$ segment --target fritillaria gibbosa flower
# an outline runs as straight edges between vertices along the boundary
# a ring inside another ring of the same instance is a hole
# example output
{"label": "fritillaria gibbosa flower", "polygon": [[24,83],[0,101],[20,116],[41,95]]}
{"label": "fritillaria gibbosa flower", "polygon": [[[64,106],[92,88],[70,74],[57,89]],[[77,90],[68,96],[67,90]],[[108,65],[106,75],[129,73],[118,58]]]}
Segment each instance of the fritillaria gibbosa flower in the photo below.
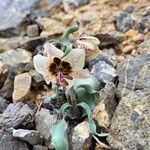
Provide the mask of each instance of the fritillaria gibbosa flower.
{"label": "fritillaria gibbosa flower", "polygon": [[84,33],[82,34],[81,34],[79,38],[73,42],[73,46],[76,48],[78,48],[83,49],[86,53],[86,59],[89,60],[94,58],[94,56],[95,58],[97,54],[101,52],[100,51],[98,47],[98,46],[100,43],[99,39],[96,39],[98,38],[92,36],[88,36],[88,35]]}
{"label": "fritillaria gibbosa flower", "polygon": [[64,87],[64,89],[67,85],[71,85],[71,81],[73,81],[73,79],[80,79],[89,77],[90,74],[88,70],[87,69],[83,69],[85,62],[85,51],[81,49],[73,49],[65,56],[64,57],[64,52],[57,48],[53,45],[47,42],[48,43],[45,43],[43,47],[44,49],[44,55],[38,54],[33,57],[34,66],[37,71],[41,74],[42,74],[47,84],[48,84],[51,82],[56,83],[59,85]]}

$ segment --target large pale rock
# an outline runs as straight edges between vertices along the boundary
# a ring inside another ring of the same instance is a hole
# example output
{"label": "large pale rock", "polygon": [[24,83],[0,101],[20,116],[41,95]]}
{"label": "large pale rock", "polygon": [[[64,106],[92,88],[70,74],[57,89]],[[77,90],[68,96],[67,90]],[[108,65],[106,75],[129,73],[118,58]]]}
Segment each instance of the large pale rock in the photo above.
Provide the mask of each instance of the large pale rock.
{"label": "large pale rock", "polygon": [[31,83],[32,79],[31,81],[31,75],[28,73],[23,73],[21,74],[20,74],[15,77],[14,84],[13,99],[13,101],[18,101],[23,100],[27,97],[30,92]]}
{"label": "large pale rock", "polygon": [[132,92],[126,96],[122,98],[122,99],[119,104],[113,117],[110,128],[109,135],[107,139],[109,143],[114,149],[121,150],[149,150],[150,148],[150,94],[149,90],[142,91],[138,90]]}
{"label": "large pale rock", "polygon": [[[88,123],[87,121],[83,121],[83,122],[74,127],[74,129],[72,135],[72,149],[75,150],[82,150],[86,141],[86,139],[88,139],[90,135],[89,132],[89,128]],[[90,140],[89,143],[91,143]]]}
{"label": "large pale rock", "polygon": [[13,130],[13,136],[20,139],[21,140],[27,142],[32,145],[34,145],[38,144],[38,143],[40,140],[40,135],[39,131],[32,130],[18,129],[17,130]]}

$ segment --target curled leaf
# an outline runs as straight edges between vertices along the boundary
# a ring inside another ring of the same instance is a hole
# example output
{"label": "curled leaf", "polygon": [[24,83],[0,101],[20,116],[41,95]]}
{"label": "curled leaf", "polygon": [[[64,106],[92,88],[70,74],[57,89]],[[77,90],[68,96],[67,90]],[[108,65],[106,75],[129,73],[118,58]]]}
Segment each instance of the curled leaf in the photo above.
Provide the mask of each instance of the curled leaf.
{"label": "curled leaf", "polygon": [[66,103],[62,105],[59,111],[59,113],[60,117],[61,117],[65,116],[66,112],[66,110],[70,108],[71,107],[73,106],[67,102]]}
{"label": "curled leaf", "polygon": [[[74,85],[74,90],[76,95],[77,103],[84,102],[89,105],[90,108],[93,109],[97,103],[99,99],[99,85],[97,80],[94,76],[90,76],[90,77],[85,79],[75,80]],[[68,102],[70,103],[70,94],[68,90],[66,93],[66,94]]]}
{"label": "curled leaf", "polygon": [[67,135],[67,130],[68,126],[64,118],[63,119],[53,126],[50,132],[51,132],[52,140],[52,144],[55,148],[57,150],[69,150],[69,145]]}
{"label": "curled leaf", "polygon": [[89,132],[94,135],[96,135],[100,137],[105,137],[109,134],[107,133],[97,133],[96,129],[96,125],[93,119],[92,120],[92,115],[91,108],[85,103],[83,102],[76,105],[80,107],[85,111],[86,115],[87,113],[88,118],[89,128]]}

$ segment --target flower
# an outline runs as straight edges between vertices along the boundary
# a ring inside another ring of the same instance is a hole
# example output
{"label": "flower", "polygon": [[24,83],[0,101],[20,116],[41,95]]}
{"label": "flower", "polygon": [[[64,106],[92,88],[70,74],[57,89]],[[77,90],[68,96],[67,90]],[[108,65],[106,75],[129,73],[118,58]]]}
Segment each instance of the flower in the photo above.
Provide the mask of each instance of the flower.
{"label": "flower", "polygon": [[92,36],[88,36],[87,34],[83,33],[83,35],[82,33],[77,41],[76,39],[73,43],[73,46],[76,48],[83,49],[86,53],[86,59],[89,60],[90,60],[96,57],[100,52],[99,48],[98,47],[99,43],[100,44],[99,38],[98,40],[97,38]]}
{"label": "flower", "polygon": [[44,49],[44,55],[38,54],[33,57],[34,66],[37,71],[41,74],[42,74],[47,84],[51,83],[49,82],[57,83],[61,86],[69,85],[68,84],[69,81],[70,83],[71,79],[79,79],[89,77],[90,74],[88,70],[87,69],[83,69],[85,62],[85,51],[81,49],[72,49],[67,55],[63,57],[64,53],[53,45],[49,43],[45,43],[43,47]]}

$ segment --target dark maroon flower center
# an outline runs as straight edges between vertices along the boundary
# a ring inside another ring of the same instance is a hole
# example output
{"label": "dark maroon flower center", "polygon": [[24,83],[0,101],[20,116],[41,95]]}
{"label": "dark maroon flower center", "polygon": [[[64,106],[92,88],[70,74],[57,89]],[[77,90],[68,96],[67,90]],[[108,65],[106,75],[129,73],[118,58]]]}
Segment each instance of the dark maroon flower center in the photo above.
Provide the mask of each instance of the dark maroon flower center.
{"label": "dark maroon flower center", "polygon": [[49,67],[49,71],[50,71],[52,75],[57,75],[58,72],[60,72],[64,75],[69,75],[72,71],[72,67],[69,65],[71,64],[65,61],[60,61],[62,60],[56,57],[53,59],[53,63],[51,63]]}

